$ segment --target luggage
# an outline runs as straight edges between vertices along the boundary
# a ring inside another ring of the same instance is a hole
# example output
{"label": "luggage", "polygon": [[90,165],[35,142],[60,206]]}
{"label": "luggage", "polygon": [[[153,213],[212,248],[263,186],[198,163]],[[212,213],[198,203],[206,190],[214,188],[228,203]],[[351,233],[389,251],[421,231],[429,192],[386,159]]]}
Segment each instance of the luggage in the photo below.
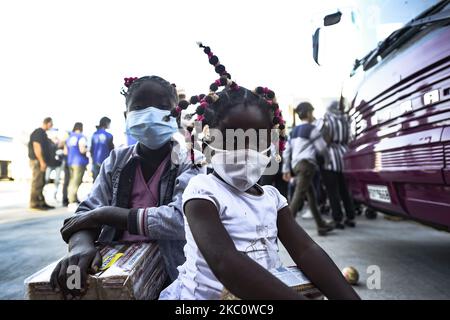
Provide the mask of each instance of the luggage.
{"label": "luggage", "polygon": [[[93,300],[99,299],[110,300],[140,300],[157,299],[167,278],[164,262],[160,254],[158,246],[155,242],[150,243],[143,243],[125,244],[113,246],[105,246],[100,251],[103,260],[101,270],[94,275],[88,276],[88,289],[82,299]],[[27,278],[24,282],[26,287],[26,298],[32,300],[59,300],[63,299],[62,294],[53,291],[50,284],[50,278],[53,271],[58,262],[58,260]]]}

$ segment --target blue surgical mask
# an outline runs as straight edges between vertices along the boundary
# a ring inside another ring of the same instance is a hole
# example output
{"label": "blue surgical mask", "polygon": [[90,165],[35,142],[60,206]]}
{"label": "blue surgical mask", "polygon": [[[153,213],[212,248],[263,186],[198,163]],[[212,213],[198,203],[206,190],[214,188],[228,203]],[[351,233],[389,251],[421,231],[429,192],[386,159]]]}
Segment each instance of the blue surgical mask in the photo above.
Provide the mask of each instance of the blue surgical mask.
{"label": "blue surgical mask", "polygon": [[[178,130],[178,126],[175,117],[168,117],[170,115],[170,111],[166,110],[162,110],[155,107],[148,107],[144,109],[132,111],[128,113],[126,121],[126,127],[127,133],[131,135],[135,139],[150,149],[154,150],[159,148],[169,141],[174,133]],[[167,117],[170,119],[165,121]]]}

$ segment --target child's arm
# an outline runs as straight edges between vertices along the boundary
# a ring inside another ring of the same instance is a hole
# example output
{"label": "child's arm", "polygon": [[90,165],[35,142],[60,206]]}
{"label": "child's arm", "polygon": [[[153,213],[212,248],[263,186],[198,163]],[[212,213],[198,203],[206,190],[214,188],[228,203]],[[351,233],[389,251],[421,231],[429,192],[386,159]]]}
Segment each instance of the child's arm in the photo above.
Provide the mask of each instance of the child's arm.
{"label": "child's arm", "polygon": [[247,256],[236,249],[232,240],[221,222],[217,209],[212,202],[202,199],[193,199],[186,202],[184,207],[187,220],[196,243],[212,271],[219,281],[233,294],[242,299],[302,299],[303,297],[287,286],[260,265]]}
{"label": "child's arm", "polygon": [[[92,229],[98,229],[105,225],[113,227],[120,230],[128,230],[129,233],[137,235],[143,235],[153,240],[185,240],[185,236],[183,216],[181,209],[183,192],[191,178],[205,170],[201,169],[188,167],[175,181],[174,189],[171,201],[166,205],[136,209],[129,209],[111,206],[109,204],[99,207],[95,207],[91,210],[83,211],[79,215],[66,219],[61,230],[62,237],[66,241],[75,233],[81,230]],[[100,174],[95,182],[94,187],[100,177]],[[85,203],[84,201],[79,208]]]}
{"label": "child's arm", "polygon": [[296,264],[323,294],[330,299],[360,299],[352,287],[348,284],[340,271],[324,250],[314,242],[302,228],[297,223],[288,207],[285,207],[278,212],[277,226],[279,238]]}

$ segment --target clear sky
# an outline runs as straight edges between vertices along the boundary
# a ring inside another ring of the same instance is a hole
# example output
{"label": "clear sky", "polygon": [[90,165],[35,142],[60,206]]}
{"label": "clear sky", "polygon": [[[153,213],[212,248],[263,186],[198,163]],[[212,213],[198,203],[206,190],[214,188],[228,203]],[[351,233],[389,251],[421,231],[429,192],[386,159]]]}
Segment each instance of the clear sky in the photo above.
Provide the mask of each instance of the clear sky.
{"label": "clear sky", "polygon": [[[238,83],[250,89],[260,84],[274,89],[284,108],[302,98],[313,100],[325,96],[338,96],[341,76],[336,73],[325,73],[312,61],[311,36],[324,14],[353,3],[353,0],[293,1],[238,0],[218,1],[145,1],[133,0],[85,1],[14,0],[2,2],[0,9],[0,86],[1,134],[11,132],[25,136],[47,116],[52,116],[56,128],[70,130],[76,121],[83,121],[87,135],[92,132],[100,117],[107,115],[112,119],[112,131],[118,135],[124,131],[124,99],[119,93],[125,76],[159,75],[185,89],[188,96],[205,92],[216,76],[205,55],[196,45],[196,41],[202,41],[211,47]],[[345,55],[344,45],[335,52]],[[122,141],[119,135],[115,141]]]}
{"label": "clear sky", "polygon": [[107,115],[113,119],[112,130],[118,132],[123,130],[124,99],[119,93],[125,76],[159,75],[185,89],[188,95],[205,92],[216,76],[206,57],[195,43],[201,41],[210,46],[238,82],[247,87],[265,85],[274,89],[282,100],[291,100],[293,96],[303,96],[315,91],[316,69],[311,57],[312,14],[320,11],[329,5],[330,1],[292,1],[138,1],[134,0],[120,1],[30,1],[16,0],[2,3],[0,13],[1,46],[0,57],[0,86],[1,90],[0,101],[2,131],[26,131],[38,126],[45,116],[53,116],[56,128],[71,129],[75,121],[83,121],[87,131],[92,131],[100,116]]}

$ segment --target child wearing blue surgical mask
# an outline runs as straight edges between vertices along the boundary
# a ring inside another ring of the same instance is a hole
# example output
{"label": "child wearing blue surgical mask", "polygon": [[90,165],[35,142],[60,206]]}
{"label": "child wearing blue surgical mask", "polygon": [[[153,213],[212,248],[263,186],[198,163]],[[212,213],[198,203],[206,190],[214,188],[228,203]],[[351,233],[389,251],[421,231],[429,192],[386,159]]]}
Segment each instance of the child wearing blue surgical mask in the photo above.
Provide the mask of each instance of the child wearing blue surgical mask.
{"label": "child wearing blue surgical mask", "polygon": [[[206,96],[191,98],[191,103],[197,104],[197,120],[210,127],[210,137],[207,142],[214,151],[211,158],[213,173],[197,175],[191,179],[183,195],[183,206],[187,243],[184,249],[186,261],[179,269],[179,278],[161,293],[160,299],[220,299],[224,287],[240,299],[302,299],[303,297],[287,286],[267,270],[281,266],[278,256],[278,237],[297,265],[325,296],[331,299],[358,299],[358,296],[329,257],[306,233],[296,222],[288,207],[286,199],[273,186],[261,186],[257,183],[270,161],[271,129],[281,130],[280,139],[273,140],[281,150],[285,142],[283,117],[272,90],[260,87],[252,91],[238,86],[208,47],[200,45],[221,77],[210,86],[211,93]],[[257,141],[246,139],[239,141],[239,132],[246,133],[256,132]],[[219,93],[215,93],[221,85],[226,88]],[[236,133],[228,141],[230,131]]]}
{"label": "child wearing blue surgical mask", "polygon": [[[114,149],[102,165],[99,174],[87,199],[80,204],[74,216],[66,220],[61,231],[63,238],[69,245],[69,251],[66,257],[59,262],[52,275],[51,282],[54,288],[61,290],[66,297],[80,296],[85,292],[87,273],[95,273],[101,265],[101,257],[94,243],[110,243],[116,241],[132,242],[156,240],[167,271],[167,285],[177,277],[177,266],[184,262],[183,247],[185,243],[184,225],[181,208],[181,196],[189,180],[196,175],[205,172],[203,168],[191,165],[191,157],[182,140],[174,139],[178,132],[177,118],[182,110],[188,106],[188,101],[179,101],[175,86],[158,76],[147,76],[139,78],[125,78],[126,88],[122,92],[126,100],[126,123],[127,133],[138,141],[135,145],[122,148]],[[70,290],[66,284],[67,271],[68,265],[79,265],[82,275],[82,290]]]}

